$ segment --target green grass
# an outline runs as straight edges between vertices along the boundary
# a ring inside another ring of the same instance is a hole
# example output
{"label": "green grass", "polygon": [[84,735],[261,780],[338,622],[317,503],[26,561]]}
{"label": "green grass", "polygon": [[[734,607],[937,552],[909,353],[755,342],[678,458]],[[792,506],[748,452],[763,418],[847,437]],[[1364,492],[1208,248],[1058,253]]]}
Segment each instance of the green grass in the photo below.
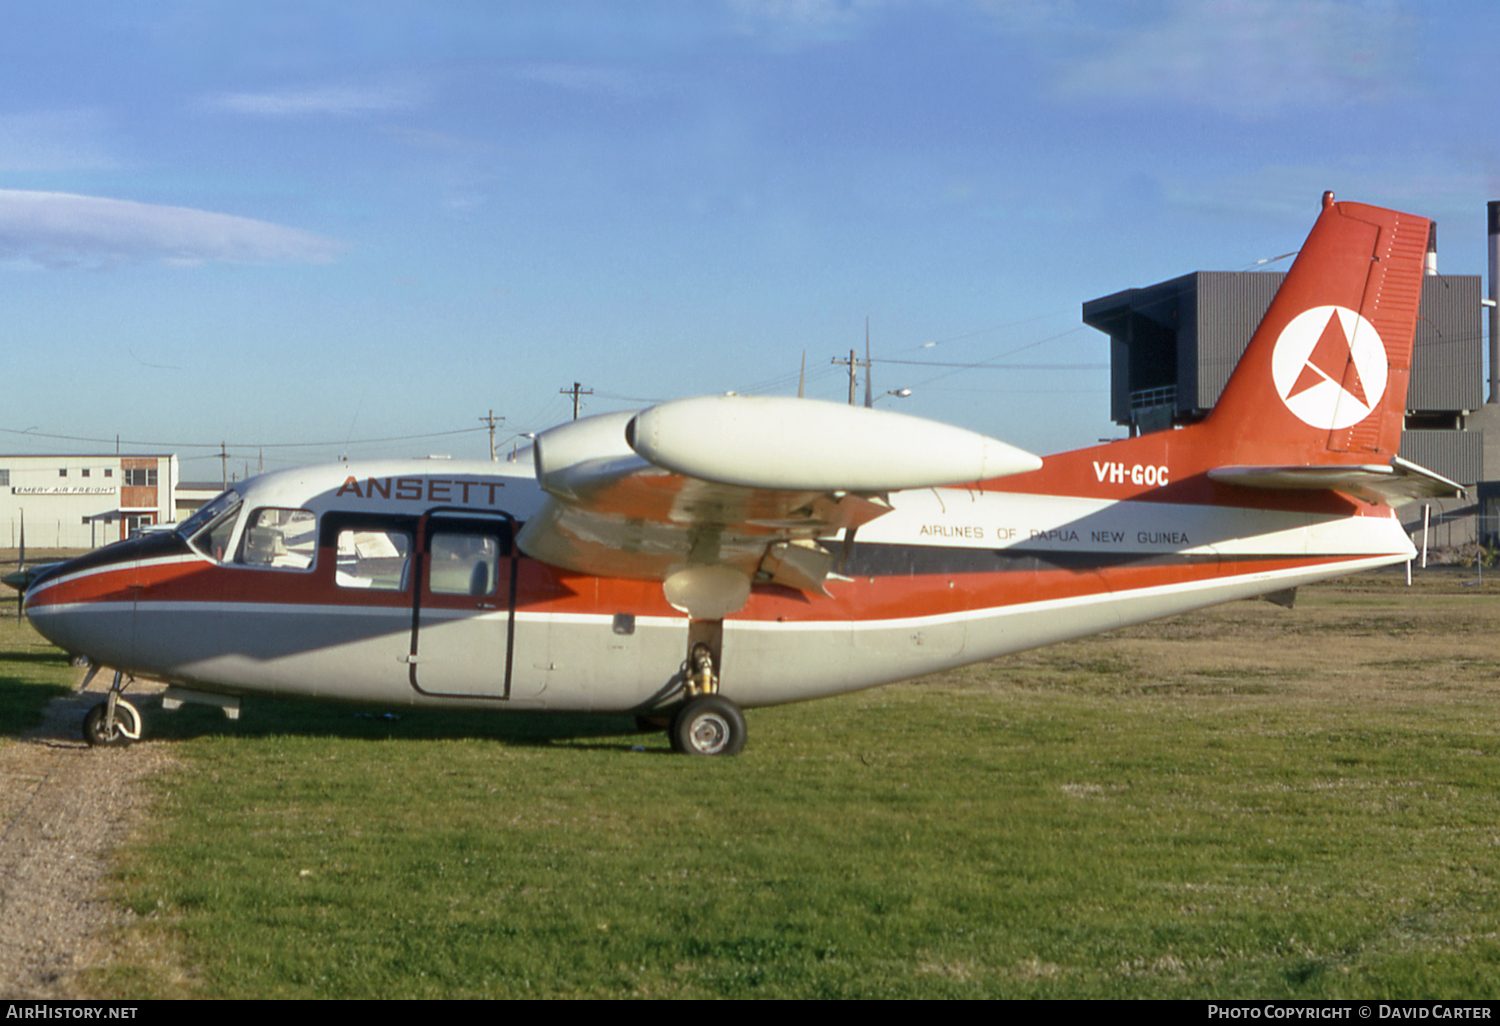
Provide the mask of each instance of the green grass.
{"label": "green grass", "polygon": [[194,772],[173,784],[170,825],[122,879],[129,904],[179,938],[187,963],[204,967],[200,992],[217,996],[1186,996],[1324,997],[1374,993],[1491,995],[1497,943],[1495,740],[1438,717],[1348,725],[1337,718],[1204,706],[1170,715],[1152,700],[1114,703],[914,688],[756,715],[755,747],[740,759],[699,763],[669,756],[659,741],[632,753],[633,738],[376,740],[320,735],[194,741]]}
{"label": "green grass", "polygon": [[0,604],[9,596],[9,609],[0,609],[0,737],[11,737],[41,725],[45,706],[52,698],[69,693],[77,672],[70,664],[65,655],[35,633],[27,621],[15,615],[14,593],[7,589],[0,589]]}
{"label": "green grass", "polygon": [[[156,736],[182,757],[182,770],[159,782],[161,801],[150,831],[118,862],[118,894],[139,916],[91,987],[113,997],[1163,997],[1167,998],[1500,997],[1500,793],[1495,789],[1500,693],[1483,675],[1442,694],[1392,685],[1352,690],[1335,680],[1341,664],[1228,677],[1220,667],[1141,656],[1151,628],[834,700],[750,712],[751,744],[737,759],[693,760],[669,754],[663,735],[633,735],[624,720],[411,715],[375,720],[344,708],[250,701],[239,725],[205,709],[151,717]],[[1165,629],[1220,651],[1215,625],[1245,633],[1250,648],[1327,645],[1305,622],[1348,612],[1336,597],[1308,614],[1243,604]]]}

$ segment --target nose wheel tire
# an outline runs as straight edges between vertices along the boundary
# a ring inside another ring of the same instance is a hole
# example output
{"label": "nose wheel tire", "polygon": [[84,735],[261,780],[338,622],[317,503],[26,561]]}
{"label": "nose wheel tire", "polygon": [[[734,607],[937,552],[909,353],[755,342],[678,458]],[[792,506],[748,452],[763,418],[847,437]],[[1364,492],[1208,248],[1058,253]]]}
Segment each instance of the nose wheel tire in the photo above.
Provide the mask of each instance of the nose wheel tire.
{"label": "nose wheel tire", "polygon": [[90,709],[86,715],[83,726],[83,736],[90,746],[124,746],[139,740],[142,733],[142,721],[139,711],[130,703],[119,698],[115,702],[114,721],[110,727],[106,727],[109,701],[101,702]]}
{"label": "nose wheel tire", "polygon": [[732,702],[718,694],[695,697],[681,707],[673,719],[670,734],[673,747],[678,751],[691,755],[734,755],[742,750],[746,740],[747,728],[743,712]]}

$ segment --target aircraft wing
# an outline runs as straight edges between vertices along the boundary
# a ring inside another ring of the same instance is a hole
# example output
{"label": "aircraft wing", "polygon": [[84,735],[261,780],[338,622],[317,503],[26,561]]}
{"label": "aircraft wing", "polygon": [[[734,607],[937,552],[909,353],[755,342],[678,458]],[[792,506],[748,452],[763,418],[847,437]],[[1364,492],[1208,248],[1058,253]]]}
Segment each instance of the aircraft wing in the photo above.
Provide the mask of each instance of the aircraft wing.
{"label": "aircraft wing", "polygon": [[1216,468],[1207,472],[1210,479],[1224,483],[1253,488],[1307,490],[1330,489],[1389,506],[1416,499],[1462,497],[1465,493],[1463,486],[1431,471],[1398,457],[1387,464],[1358,465],[1278,466],[1237,466]]}
{"label": "aircraft wing", "polygon": [[[744,600],[752,579],[820,592],[837,555],[818,541],[852,531],[891,509],[885,497],[894,490],[961,484],[1040,468],[1040,458],[981,434],[906,415],[801,398],[721,396],[667,402],[638,413],[607,414],[572,422],[538,435],[535,445],[536,474],[549,500],[523,527],[517,542],[527,556],[586,574],[662,580],[672,603],[695,612]],[[733,593],[701,607],[683,588]]]}

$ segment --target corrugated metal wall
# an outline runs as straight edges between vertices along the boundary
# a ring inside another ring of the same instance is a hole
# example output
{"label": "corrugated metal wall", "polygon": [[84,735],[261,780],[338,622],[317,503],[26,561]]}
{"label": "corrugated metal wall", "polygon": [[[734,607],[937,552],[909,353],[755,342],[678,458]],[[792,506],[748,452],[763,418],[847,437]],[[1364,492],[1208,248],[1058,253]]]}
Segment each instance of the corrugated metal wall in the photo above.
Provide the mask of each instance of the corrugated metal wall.
{"label": "corrugated metal wall", "polygon": [[[1483,403],[1484,353],[1479,276],[1437,276],[1424,277],[1421,313],[1418,323],[1407,407],[1411,411],[1452,411],[1477,409]],[[1191,391],[1179,386],[1179,413],[1205,413],[1213,406],[1285,276],[1281,273],[1198,272],[1195,276],[1198,298],[1193,337],[1177,339],[1181,382],[1195,382]]]}
{"label": "corrugated metal wall", "polygon": [[1417,326],[1413,364],[1407,404],[1409,410],[1420,411],[1474,410],[1483,404],[1483,390],[1485,375],[1480,280],[1479,276],[1429,276],[1424,278],[1421,311]]}
{"label": "corrugated metal wall", "polygon": [[1460,483],[1470,484],[1479,480],[1483,472],[1483,434],[1477,431],[1437,430],[1412,430],[1402,432],[1400,448],[1401,457]]}
{"label": "corrugated metal wall", "polygon": [[1199,272],[1196,276],[1199,295],[1195,324],[1196,336],[1185,347],[1179,339],[1179,354],[1188,349],[1190,362],[1183,368],[1195,376],[1195,407],[1179,403],[1179,411],[1206,413],[1217,401],[1229,377],[1285,276],[1283,272],[1240,273],[1232,272]]}

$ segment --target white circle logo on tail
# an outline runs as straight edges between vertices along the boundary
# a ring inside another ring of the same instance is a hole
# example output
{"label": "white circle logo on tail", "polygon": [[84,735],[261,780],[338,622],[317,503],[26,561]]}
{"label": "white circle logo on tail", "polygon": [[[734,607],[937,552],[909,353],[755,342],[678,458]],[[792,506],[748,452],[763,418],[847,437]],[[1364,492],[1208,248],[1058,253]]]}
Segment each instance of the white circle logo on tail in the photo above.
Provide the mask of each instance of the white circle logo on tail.
{"label": "white circle logo on tail", "polygon": [[1388,361],[1384,345],[1372,324],[1353,309],[1332,305],[1307,309],[1288,323],[1278,338],[1272,360],[1273,379],[1279,396],[1292,413],[1312,427],[1327,430],[1343,429],[1362,421],[1379,405],[1387,385]]}

